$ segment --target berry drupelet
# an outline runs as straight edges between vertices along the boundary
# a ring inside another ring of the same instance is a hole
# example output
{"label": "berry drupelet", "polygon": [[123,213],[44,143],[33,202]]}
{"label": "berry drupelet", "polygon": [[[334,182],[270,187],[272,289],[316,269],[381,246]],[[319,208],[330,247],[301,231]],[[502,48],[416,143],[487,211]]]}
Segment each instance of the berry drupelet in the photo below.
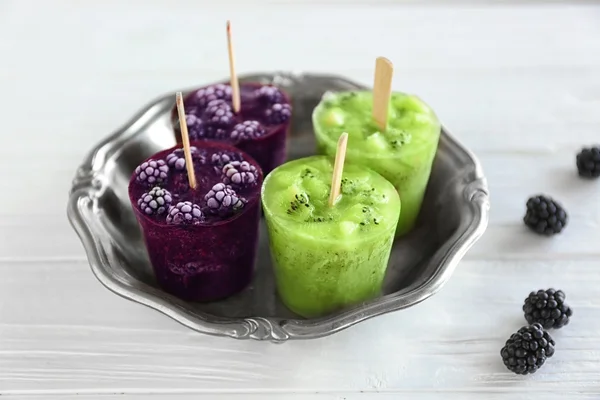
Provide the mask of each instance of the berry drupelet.
{"label": "berry drupelet", "polygon": [[148,215],[159,215],[164,213],[170,206],[172,201],[172,197],[170,192],[165,189],[161,188],[157,186],[153,188],[147,193],[143,193],[137,202],[137,204],[141,211]]}
{"label": "berry drupelet", "polygon": [[152,186],[158,183],[161,183],[167,180],[169,172],[169,168],[164,160],[155,160],[151,159],[144,162],[135,169],[136,180],[141,183],[144,183],[150,186]]}
{"label": "berry drupelet", "polygon": [[511,371],[520,375],[524,375],[534,373],[545,363],[546,359],[553,356],[555,343],[549,334],[545,331],[541,325],[536,323],[532,325],[523,327],[509,337],[501,351],[501,356],[506,367]]}
{"label": "berry drupelet", "polygon": [[537,233],[549,236],[560,233],[564,228],[568,221],[568,216],[564,208],[550,197],[542,195],[537,195],[528,199],[526,206],[527,210],[524,219],[524,223],[530,228]]}
{"label": "berry drupelet", "polygon": [[527,323],[538,323],[542,325],[544,329],[561,328],[569,323],[569,319],[572,315],[572,310],[565,302],[566,295],[560,290],[551,289],[539,290],[536,292],[531,292],[524,302],[523,309]]}
{"label": "berry drupelet", "polygon": [[178,204],[170,208],[165,221],[169,224],[187,224],[198,225],[203,219],[203,215],[199,206],[188,201],[176,203]]}
{"label": "berry drupelet", "polygon": [[584,148],[577,154],[576,159],[576,163],[578,171],[579,176],[586,178],[596,178],[600,177],[600,146],[595,146],[590,148]]}

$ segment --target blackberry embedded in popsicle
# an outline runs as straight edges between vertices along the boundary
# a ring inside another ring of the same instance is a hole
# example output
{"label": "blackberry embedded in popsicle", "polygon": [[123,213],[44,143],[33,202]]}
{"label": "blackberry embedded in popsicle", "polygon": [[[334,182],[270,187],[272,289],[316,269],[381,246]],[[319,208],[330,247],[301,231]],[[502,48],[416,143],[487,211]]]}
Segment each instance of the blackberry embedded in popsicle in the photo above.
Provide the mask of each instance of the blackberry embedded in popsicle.
{"label": "blackberry embedded in popsicle", "polygon": [[170,206],[172,202],[172,198],[171,193],[167,190],[160,187],[156,186],[148,192],[143,193],[141,197],[138,199],[137,204],[139,208],[143,212],[148,215],[158,215],[162,214],[166,212]]}
{"label": "blackberry embedded in popsicle", "polygon": [[[171,153],[165,158],[166,162],[169,167],[179,171],[185,170],[186,166],[185,165],[185,159],[184,150],[181,148],[175,150]],[[195,146],[191,146],[190,149],[192,156],[198,154],[198,150]]]}
{"label": "blackberry embedded in popsicle", "polygon": [[190,224],[197,225],[203,221],[204,217],[202,212],[199,206],[189,201],[183,201],[185,202],[180,202],[170,208],[168,213],[166,217],[166,222],[169,224]]}
{"label": "blackberry embedded in popsicle", "polygon": [[204,200],[205,200],[208,211],[214,214],[221,215],[231,215],[243,208],[246,202],[246,200],[238,196],[234,189],[230,186],[222,183],[218,183],[212,187],[210,191],[206,194]]}
{"label": "blackberry embedded in popsicle", "polygon": [[210,86],[197,90],[194,94],[189,100],[190,105],[195,106],[199,108],[206,108],[208,104],[212,101],[216,100],[220,100],[231,101],[232,91],[231,86],[223,84],[216,84],[211,86]]}
{"label": "blackberry embedded in popsicle", "polygon": [[222,141],[226,139],[228,135],[228,129],[221,127],[217,125],[207,125],[206,130],[205,139],[213,140]]}
{"label": "blackberry embedded in popsicle", "polygon": [[236,124],[232,130],[230,135],[231,139],[236,140],[242,140],[255,139],[260,137],[264,135],[265,131],[264,127],[258,121],[254,120],[248,120],[241,123]]}
{"label": "blackberry embedded in popsicle", "polygon": [[270,105],[276,103],[280,103],[284,102],[284,97],[280,90],[276,87],[267,85],[261,87],[254,92],[255,97],[262,103],[265,105]]}
{"label": "blackberry embedded in popsicle", "polygon": [[227,127],[232,125],[234,120],[233,117],[233,112],[231,106],[226,101],[222,100],[214,100],[209,102],[206,109],[204,113],[204,120],[209,124],[216,127]]}
{"label": "blackberry embedded in popsicle", "polygon": [[215,171],[220,174],[224,166],[228,163],[234,161],[242,161],[242,160],[238,153],[230,152],[217,152],[212,155],[210,160],[213,166]]}
{"label": "blackberry embedded in popsicle", "polygon": [[239,187],[256,184],[258,176],[258,172],[257,169],[246,161],[232,161],[224,166],[222,170],[222,182],[233,187]]}
{"label": "blackberry embedded in popsicle", "polygon": [[188,134],[191,140],[196,140],[202,138],[205,134],[205,127],[203,121],[193,113],[195,110],[191,110],[190,112],[186,114],[186,122],[188,129]]}
{"label": "blackberry embedded in popsicle", "polygon": [[290,120],[291,116],[291,108],[289,104],[275,103],[268,108],[265,112],[265,119],[271,124],[282,124]]}
{"label": "blackberry embedded in popsicle", "polygon": [[169,168],[164,160],[157,160],[149,159],[137,167],[134,172],[136,176],[136,180],[141,183],[148,185],[153,185],[161,183],[167,180],[169,173]]}

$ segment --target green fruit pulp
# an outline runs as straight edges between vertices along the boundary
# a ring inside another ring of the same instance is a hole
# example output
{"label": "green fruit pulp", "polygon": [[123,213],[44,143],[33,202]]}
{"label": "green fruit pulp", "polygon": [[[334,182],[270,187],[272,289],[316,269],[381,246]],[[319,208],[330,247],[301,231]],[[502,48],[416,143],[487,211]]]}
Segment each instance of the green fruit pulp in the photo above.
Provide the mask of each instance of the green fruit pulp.
{"label": "green fruit pulp", "polygon": [[315,109],[312,117],[319,153],[334,157],[339,136],[346,131],[349,135],[346,160],[373,169],[392,183],[399,193],[402,204],[402,212],[398,221],[396,236],[404,235],[412,229],[418,216],[429,179],[434,158],[437,150],[441,128],[441,124],[431,108],[415,96],[397,92],[392,93],[389,105],[387,128],[382,132],[372,121],[372,91],[360,91],[358,92],[345,92],[327,93]]}
{"label": "green fruit pulp", "polygon": [[264,181],[261,197],[268,229],[270,245],[279,295],[288,308],[301,316],[310,317],[319,316],[374,297],[380,292],[390,254],[397,221],[400,214],[400,199],[393,185],[380,175],[369,169],[349,163],[345,164],[342,179],[341,195],[332,208],[328,204],[333,168],[333,160],[325,156],[314,156],[288,162],[273,170]]}

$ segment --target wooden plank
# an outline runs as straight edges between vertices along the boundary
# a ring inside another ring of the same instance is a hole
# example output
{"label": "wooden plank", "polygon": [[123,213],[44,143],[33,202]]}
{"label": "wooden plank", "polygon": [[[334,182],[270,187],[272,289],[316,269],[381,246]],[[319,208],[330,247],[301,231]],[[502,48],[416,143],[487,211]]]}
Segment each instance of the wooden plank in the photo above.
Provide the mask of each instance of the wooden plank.
{"label": "wooden plank", "polygon": [[[0,307],[0,394],[39,392],[75,393],[135,392],[270,393],[301,391],[333,393],[381,392],[390,393],[422,392],[540,394],[546,392],[596,394],[600,377],[600,345],[595,334],[600,328],[597,299],[600,293],[597,261],[587,261],[532,261],[506,262],[464,261],[442,291],[426,301],[409,309],[373,319],[330,337],[312,341],[290,342],[279,346],[264,342],[242,341],[200,335],[184,328],[158,313],[115,296],[100,286],[82,263],[33,263],[28,265],[0,263],[2,301]],[[498,352],[510,334],[525,323],[521,309],[522,301],[531,290],[552,286],[563,288],[574,311],[572,323],[553,334],[557,343],[556,355],[533,377],[520,377],[508,372],[502,363]]]}
{"label": "wooden plank", "polygon": [[[55,399],[66,400],[104,400],[108,399],[131,400],[234,400],[366,400],[374,399],[379,400],[396,400],[401,396],[413,400],[433,400],[440,399],[442,395],[444,400],[479,400],[483,398],[487,400],[495,400],[509,398],[516,400],[531,400],[532,392],[516,393],[511,392],[505,393],[459,391],[455,392],[425,391],[407,391],[399,393],[366,392],[358,393],[347,393],[343,392],[331,393],[310,393],[302,394],[285,392],[271,393],[242,393],[215,393],[205,394],[201,393],[183,394],[171,392],[167,394],[157,393],[143,393],[139,394],[123,393],[83,394],[79,392],[75,394],[47,394],[7,395],[2,397],[13,400],[51,400]],[[597,400],[598,393],[585,393],[577,392],[549,392],[541,394],[545,400],[560,400],[568,396],[575,396],[579,400]]]}

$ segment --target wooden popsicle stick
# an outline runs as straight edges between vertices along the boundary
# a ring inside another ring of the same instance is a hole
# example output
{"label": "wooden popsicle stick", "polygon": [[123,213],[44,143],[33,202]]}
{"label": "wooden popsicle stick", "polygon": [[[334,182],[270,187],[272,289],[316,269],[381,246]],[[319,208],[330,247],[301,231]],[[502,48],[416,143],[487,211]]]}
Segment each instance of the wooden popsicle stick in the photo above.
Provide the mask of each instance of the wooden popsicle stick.
{"label": "wooden popsicle stick", "polygon": [[335,159],[332,177],[332,181],[329,199],[329,206],[332,207],[340,195],[341,185],[342,176],[346,152],[347,147],[348,135],[345,131],[339,138],[338,140]]}
{"label": "wooden popsicle stick", "polygon": [[192,189],[196,189],[197,185],[191,152],[188,132],[185,113],[182,94],[181,92],[176,92],[176,102],[178,113],[182,140],[185,160],[186,162],[186,167],[188,174],[188,178],[189,184]]}
{"label": "wooden popsicle stick", "polygon": [[235,59],[232,40],[231,29],[231,25],[230,21],[227,21],[227,32],[228,52],[229,56],[230,78],[230,83],[232,90],[232,101],[233,109],[235,113],[239,113],[241,106],[241,101],[240,94],[239,83],[236,72],[235,63]]}
{"label": "wooden popsicle stick", "polygon": [[373,93],[373,118],[378,127],[384,132],[387,126],[388,106],[390,100],[391,94],[393,71],[393,65],[389,60],[383,57],[378,57],[376,60]]}

